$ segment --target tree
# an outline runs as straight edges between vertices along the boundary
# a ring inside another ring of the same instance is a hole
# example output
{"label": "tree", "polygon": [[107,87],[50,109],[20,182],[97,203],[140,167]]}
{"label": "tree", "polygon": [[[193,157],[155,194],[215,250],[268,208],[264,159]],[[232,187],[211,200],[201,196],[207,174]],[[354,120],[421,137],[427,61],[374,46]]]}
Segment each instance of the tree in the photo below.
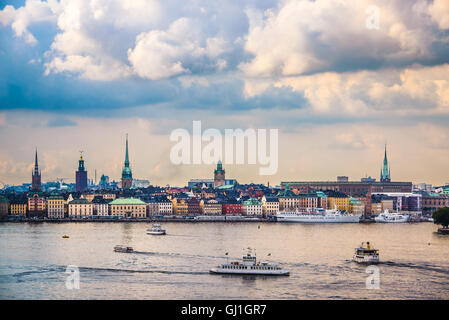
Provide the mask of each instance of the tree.
{"label": "tree", "polygon": [[438,209],[433,215],[434,223],[442,225],[444,228],[448,228],[449,224],[449,207],[445,207]]}

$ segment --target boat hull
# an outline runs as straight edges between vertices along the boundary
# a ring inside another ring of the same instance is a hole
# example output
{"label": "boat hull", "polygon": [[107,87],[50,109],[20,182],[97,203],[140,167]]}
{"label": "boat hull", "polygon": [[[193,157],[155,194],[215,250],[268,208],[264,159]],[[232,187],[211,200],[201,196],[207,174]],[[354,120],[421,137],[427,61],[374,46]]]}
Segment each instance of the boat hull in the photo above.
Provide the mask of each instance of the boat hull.
{"label": "boat hull", "polygon": [[352,261],[361,264],[375,264],[379,263],[379,259],[377,255],[377,257],[367,256],[362,257],[354,255]]}
{"label": "boat hull", "polygon": [[352,215],[335,217],[321,216],[306,215],[302,216],[284,216],[280,215],[276,217],[278,222],[295,223],[360,223],[360,216],[358,215],[350,216]]}
{"label": "boat hull", "polygon": [[147,231],[147,234],[150,235],[164,235],[167,233],[164,231]]}
{"label": "boat hull", "polygon": [[212,268],[210,271],[211,274],[216,274],[237,275],[253,275],[274,276],[287,276],[289,275],[289,271],[281,269],[282,270],[253,270],[249,269],[243,270],[239,269],[239,270],[226,269],[216,268]]}

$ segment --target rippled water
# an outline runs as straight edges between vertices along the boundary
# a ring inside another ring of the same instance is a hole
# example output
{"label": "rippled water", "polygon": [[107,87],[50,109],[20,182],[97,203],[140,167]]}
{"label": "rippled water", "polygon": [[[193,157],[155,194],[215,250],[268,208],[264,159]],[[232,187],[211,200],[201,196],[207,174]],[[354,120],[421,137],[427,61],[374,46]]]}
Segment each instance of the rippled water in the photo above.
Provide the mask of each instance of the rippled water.
{"label": "rippled water", "polygon": [[[1,223],[0,228],[0,298],[5,299],[449,299],[449,237],[435,234],[437,227],[431,223],[409,224],[360,224],[318,225],[255,223],[165,223],[168,235],[164,236],[150,236],[144,232],[150,225],[143,223],[63,223],[59,224],[41,223],[35,224]],[[281,263],[292,274],[288,277],[260,277],[211,275],[207,271],[212,267],[226,260],[224,253],[229,252],[229,258],[241,258],[247,247],[256,248],[258,258]],[[365,267],[350,262],[354,249],[363,241],[371,241],[380,251],[380,289],[366,290],[365,280],[368,276]],[[68,265],[80,267],[80,290],[67,290],[65,282],[68,276],[65,272]],[[113,246],[118,244],[130,245],[138,252],[129,254],[113,252]],[[61,239],[64,234],[70,235],[70,239]]]}

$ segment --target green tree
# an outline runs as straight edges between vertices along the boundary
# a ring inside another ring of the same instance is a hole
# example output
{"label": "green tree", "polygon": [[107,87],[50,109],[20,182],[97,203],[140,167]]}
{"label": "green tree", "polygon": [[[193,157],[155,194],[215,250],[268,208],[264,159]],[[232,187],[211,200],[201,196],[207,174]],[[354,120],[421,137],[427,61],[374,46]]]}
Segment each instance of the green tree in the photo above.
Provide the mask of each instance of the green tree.
{"label": "green tree", "polygon": [[437,224],[441,225],[445,228],[447,228],[449,225],[449,207],[444,207],[439,209],[435,212],[433,214],[434,223]]}

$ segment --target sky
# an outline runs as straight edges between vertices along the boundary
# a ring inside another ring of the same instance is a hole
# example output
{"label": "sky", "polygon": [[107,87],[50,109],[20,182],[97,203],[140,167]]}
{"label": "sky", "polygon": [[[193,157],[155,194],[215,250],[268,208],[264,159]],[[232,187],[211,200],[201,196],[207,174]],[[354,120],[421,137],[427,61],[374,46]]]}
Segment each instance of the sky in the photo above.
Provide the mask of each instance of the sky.
{"label": "sky", "polygon": [[449,2],[445,0],[273,0],[221,1],[199,0],[47,0],[6,1],[0,0],[0,184],[19,184],[30,181],[36,147],[44,182],[60,178],[74,183],[79,151],[83,151],[89,178],[103,174],[119,181],[124,159],[125,135],[129,136],[130,159],[134,177],[147,180],[156,185],[186,185],[190,178],[213,178],[214,164],[175,165],[170,161],[171,132],[179,127],[192,132],[192,121],[200,121],[204,129],[279,129],[279,165],[274,175],[259,175],[259,164],[225,165],[226,176],[242,183],[269,183],[277,186],[281,181],[334,180],[341,174],[355,181],[368,175],[378,179],[386,143],[392,180],[439,185],[449,181]]}

